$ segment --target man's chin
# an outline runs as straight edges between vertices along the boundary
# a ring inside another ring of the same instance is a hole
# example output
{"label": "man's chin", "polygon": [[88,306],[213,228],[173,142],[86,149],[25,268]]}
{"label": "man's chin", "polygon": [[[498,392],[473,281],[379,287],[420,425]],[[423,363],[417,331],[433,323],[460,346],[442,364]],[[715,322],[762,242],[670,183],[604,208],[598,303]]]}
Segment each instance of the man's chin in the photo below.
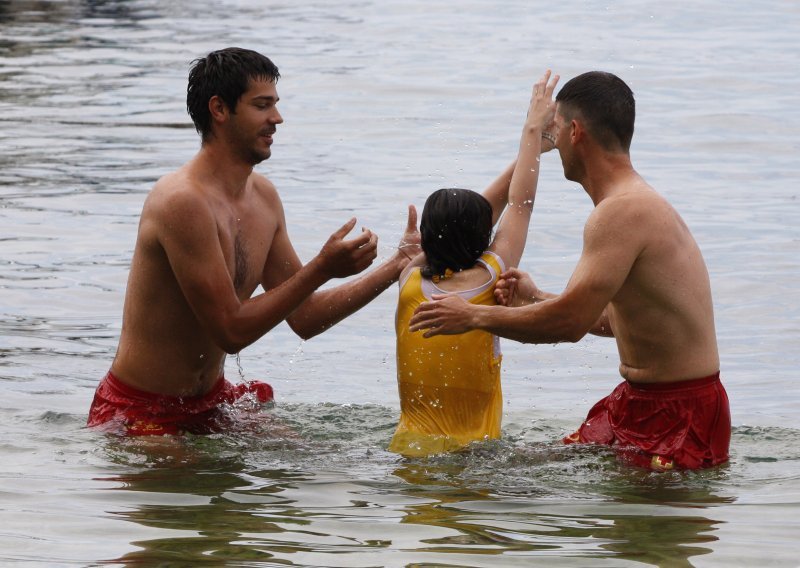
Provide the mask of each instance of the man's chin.
{"label": "man's chin", "polygon": [[572,165],[562,160],[562,164],[563,172],[565,179],[572,181],[576,181],[575,168],[570,166]]}
{"label": "man's chin", "polygon": [[251,156],[251,162],[254,166],[270,158],[272,152],[268,150],[265,152],[258,153],[254,152]]}

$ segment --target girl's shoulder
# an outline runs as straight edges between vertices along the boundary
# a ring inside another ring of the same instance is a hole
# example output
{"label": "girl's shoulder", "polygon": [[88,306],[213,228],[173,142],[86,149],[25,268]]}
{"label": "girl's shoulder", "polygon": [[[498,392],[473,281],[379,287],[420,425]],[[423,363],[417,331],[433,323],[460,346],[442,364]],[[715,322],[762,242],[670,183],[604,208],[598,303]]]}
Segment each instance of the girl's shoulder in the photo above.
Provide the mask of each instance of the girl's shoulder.
{"label": "girl's shoulder", "polygon": [[499,275],[505,268],[502,260],[497,254],[487,251],[478,260],[478,262],[471,268],[454,273],[449,277],[434,283],[436,287],[445,292],[461,292],[474,290],[480,288],[496,281]]}

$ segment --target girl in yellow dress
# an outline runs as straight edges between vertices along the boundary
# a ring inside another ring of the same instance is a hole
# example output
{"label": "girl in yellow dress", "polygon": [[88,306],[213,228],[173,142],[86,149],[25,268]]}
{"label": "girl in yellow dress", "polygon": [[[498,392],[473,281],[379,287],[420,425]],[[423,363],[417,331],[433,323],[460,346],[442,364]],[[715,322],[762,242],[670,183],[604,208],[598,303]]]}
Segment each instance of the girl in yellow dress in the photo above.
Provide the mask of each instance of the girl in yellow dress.
{"label": "girl in yellow dress", "polygon": [[[536,191],[542,146],[552,150],[554,137],[547,129],[551,127],[555,110],[552,94],[558,79],[548,72],[535,84],[521,138],[517,159],[481,194],[467,189],[440,189],[427,198],[420,221],[422,253],[409,264],[400,276],[400,291],[396,317],[398,385],[401,407],[399,424],[388,450],[408,456],[422,456],[458,450],[474,441],[499,437],[502,414],[502,395],[500,383],[501,354],[497,336],[478,330],[458,335],[446,335],[424,338],[421,332],[409,332],[409,321],[417,306],[438,294],[456,293],[472,303],[494,305],[494,285],[504,269],[518,265],[524,249]],[[493,240],[492,229],[505,208]]]}

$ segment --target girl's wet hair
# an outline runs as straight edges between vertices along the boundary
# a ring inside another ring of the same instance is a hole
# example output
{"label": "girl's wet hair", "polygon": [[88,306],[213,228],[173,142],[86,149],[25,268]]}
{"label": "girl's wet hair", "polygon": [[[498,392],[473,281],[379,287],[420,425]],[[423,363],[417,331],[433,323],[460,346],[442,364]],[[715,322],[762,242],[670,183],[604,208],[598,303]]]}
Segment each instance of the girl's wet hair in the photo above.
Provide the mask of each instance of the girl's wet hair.
{"label": "girl's wet hair", "polygon": [[193,60],[189,75],[187,90],[187,108],[197,131],[204,141],[211,135],[211,117],[207,102],[214,96],[219,96],[234,114],[240,97],[247,91],[251,80],[264,80],[276,83],[280,77],[278,69],[270,59],[256,51],[235,47],[231,47],[209,53],[206,57]]}
{"label": "girl's wet hair", "polygon": [[423,277],[430,278],[436,275],[442,275],[448,268],[455,271],[471,268],[490,244],[492,231],[492,208],[488,201],[480,194],[472,190],[456,188],[444,188],[436,191],[427,198],[420,220],[421,246],[428,263],[421,270]]}

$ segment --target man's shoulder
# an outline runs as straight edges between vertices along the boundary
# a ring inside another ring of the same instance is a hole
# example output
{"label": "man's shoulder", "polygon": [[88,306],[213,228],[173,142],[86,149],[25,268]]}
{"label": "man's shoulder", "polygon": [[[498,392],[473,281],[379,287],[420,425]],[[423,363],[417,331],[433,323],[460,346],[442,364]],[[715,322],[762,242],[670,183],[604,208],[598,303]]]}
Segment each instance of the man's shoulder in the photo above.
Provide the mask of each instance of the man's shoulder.
{"label": "man's shoulder", "polygon": [[178,170],[164,175],[156,181],[148,195],[148,199],[167,199],[171,198],[182,199],[189,199],[196,193],[197,185],[185,172]]}
{"label": "man's shoulder", "polygon": [[188,161],[180,167],[164,174],[156,180],[150,192],[151,194],[165,192],[174,188],[186,186],[194,176],[193,171],[193,161]]}
{"label": "man's shoulder", "polygon": [[162,176],[153,186],[146,199],[142,213],[143,217],[174,218],[190,218],[209,210],[210,206],[199,184],[183,171],[178,170]]}
{"label": "man's shoulder", "polygon": [[592,216],[600,218],[610,216],[614,217],[618,222],[623,222],[626,218],[640,219],[644,216],[659,215],[666,209],[671,209],[670,205],[663,196],[648,186],[644,189],[631,191],[623,191],[612,195],[604,199],[595,207]]}
{"label": "man's shoulder", "polygon": [[642,250],[651,238],[657,234],[665,216],[665,208],[670,206],[656,191],[634,191],[616,194],[601,201],[594,209],[587,220],[584,230],[584,242],[593,246],[611,246],[617,249]]}
{"label": "man's shoulder", "polygon": [[263,175],[253,171],[251,175],[252,186],[258,195],[269,200],[276,200],[280,201],[280,197],[277,189],[273,182]]}

